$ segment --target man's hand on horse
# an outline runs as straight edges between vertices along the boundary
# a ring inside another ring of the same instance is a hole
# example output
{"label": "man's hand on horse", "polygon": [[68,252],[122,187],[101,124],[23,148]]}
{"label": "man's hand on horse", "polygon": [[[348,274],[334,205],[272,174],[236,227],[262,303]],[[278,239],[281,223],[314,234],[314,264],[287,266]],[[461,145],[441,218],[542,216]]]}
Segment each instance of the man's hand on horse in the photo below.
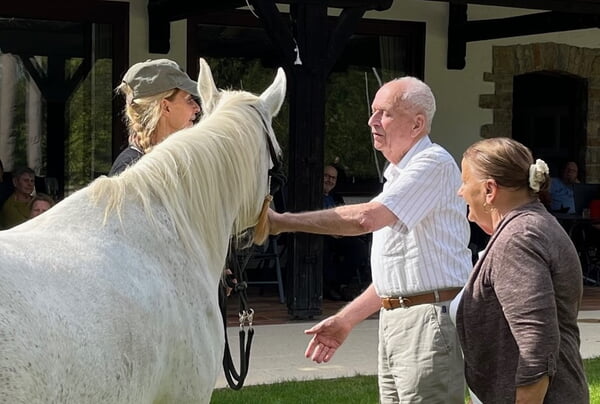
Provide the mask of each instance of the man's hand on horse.
{"label": "man's hand on horse", "polygon": [[279,224],[281,219],[282,214],[278,213],[272,209],[270,208],[269,207],[268,213],[269,233],[272,235],[276,235],[281,233],[282,232],[281,227]]}

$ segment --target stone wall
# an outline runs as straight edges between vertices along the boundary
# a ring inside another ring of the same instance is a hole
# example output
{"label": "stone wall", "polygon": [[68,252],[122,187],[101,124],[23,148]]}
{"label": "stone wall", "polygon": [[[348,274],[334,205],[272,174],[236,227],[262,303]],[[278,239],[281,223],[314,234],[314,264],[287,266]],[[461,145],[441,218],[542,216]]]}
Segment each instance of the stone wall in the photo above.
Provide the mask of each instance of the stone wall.
{"label": "stone wall", "polygon": [[600,49],[581,48],[563,44],[551,43],[537,43],[524,45],[500,46],[493,46],[493,65],[491,73],[484,73],[484,80],[495,84],[495,93],[480,95],[479,103],[480,107],[493,110],[493,123],[482,126],[480,135],[484,138],[503,136],[511,137],[512,130],[513,90],[513,78],[519,75],[541,71],[550,71],[574,75],[588,80],[588,95],[586,165],[587,183],[600,183]]}

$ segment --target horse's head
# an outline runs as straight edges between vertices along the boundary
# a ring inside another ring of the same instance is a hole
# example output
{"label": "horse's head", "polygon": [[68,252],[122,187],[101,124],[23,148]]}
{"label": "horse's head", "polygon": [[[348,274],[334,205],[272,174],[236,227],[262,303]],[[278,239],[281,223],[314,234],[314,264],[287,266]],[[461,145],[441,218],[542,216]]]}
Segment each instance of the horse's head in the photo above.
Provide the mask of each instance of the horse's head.
{"label": "horse's head", "polygon": [[233,230],[238,231],[249,224],[254,227],[254,242],[261,245],[268,237],[268,230],[266,214],[271,199],[269,193],[268,169],[278,169],[280,165],[280,148],[272,128],[272,119],[279,111],[285,98],[286,88],[286,78],[283,69],[279,68],[273,83],[259,96],[254,96],[248,93],[237,91],[224,91],[217,88],[210,68],[205,60],[200,58],[200,70],[198,80],[198,91],[200,96],[203,112],[207,117],[218,111],[225,111],[229,100],[246,98],[251,112],[260,119],[263,134],[264,145],[261,152],[266,152],[270,160],[263,173],[258,174],[267,181],[259,181],[256,191],[262,201],[260,215],[251,215],[251,222],[247,223],[248,217],[240,217]]}

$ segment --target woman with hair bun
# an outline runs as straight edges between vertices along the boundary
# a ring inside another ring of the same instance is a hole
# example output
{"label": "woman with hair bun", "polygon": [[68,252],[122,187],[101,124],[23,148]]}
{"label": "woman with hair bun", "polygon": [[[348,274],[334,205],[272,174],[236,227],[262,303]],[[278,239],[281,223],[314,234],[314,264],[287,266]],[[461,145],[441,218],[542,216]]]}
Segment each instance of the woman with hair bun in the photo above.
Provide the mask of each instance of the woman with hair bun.
{"label": "woman with hair bun", "polygon": [[475,402],[492,403],[589,403],[589,394],[580,352],[580,336],[577,319],[582,293],[582,272],[576,249],[563,228],[539,201],[538,194],[548,189],[550,179],[546,163],[541,160],[534,161],[529,148],[509,138],[492,138],[475,143],[465,151],[462,161],[462,184],[458,193],[469,205],[469,220],[480,226],[491,238],[475,266],[463,291],[451,304],[451,314],[455,314],[458,333],[464,355],[466,380]]}

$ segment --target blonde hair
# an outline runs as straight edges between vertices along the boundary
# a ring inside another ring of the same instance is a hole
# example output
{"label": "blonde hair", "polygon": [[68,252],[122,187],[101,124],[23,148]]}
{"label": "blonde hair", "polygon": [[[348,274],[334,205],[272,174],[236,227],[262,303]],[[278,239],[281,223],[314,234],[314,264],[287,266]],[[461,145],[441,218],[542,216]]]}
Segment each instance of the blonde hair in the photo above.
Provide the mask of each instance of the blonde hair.
{"label": "blonde hair", "polygon": [[149,152],[155,144],[153,142],[153,137],[161,115],[161,100],[166,99],[171,100],[180,90],[176,88],[150,96],[133,99],[131,87],[127,83],[122,82],[115,91],[124,95],[126,100],[124,114],[129,133],[128,141],[130,145],[136,146],[144,153]]}
{"label": "blonde hair", "polygon": [[499,186],[514,189],[527,189],[532,193],[545,192],[549,189],[550,179],[547,173],[541,174],[542,178],[539,183],[539,191],[533,190],[530,185],[530,168],[534,161],[531,151],[525,146],[514,139],[503,137],[497,137],[479,141],[470,146],[463,154],[463,158],[469,161],[474,171],[482,178],[487,178],[494,179]]}

